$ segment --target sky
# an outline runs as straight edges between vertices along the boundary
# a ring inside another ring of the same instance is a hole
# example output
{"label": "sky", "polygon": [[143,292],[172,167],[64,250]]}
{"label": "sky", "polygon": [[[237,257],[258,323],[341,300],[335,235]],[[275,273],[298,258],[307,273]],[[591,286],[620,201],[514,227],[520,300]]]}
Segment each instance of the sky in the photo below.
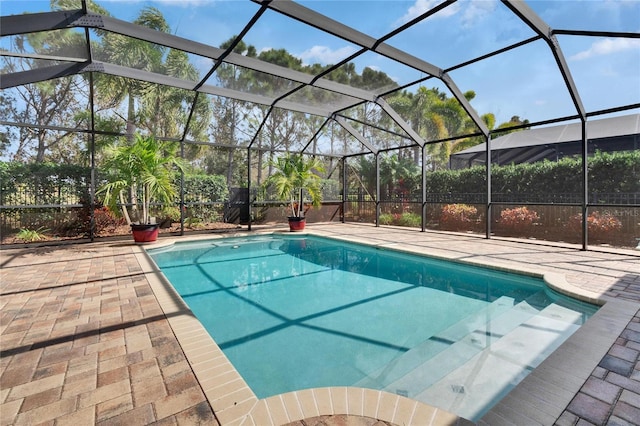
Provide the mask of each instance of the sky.
{"label": "sky", "polygon": [[[494,113],[499,124],[515,116],[535,122],[577,114],[548,44],[538,41],[515,50],[448,72],[461,91],[473,90],[477,96],[470,103],[480,114]],[[536,34],[498,0],[461,0],[406,31],[387,40],[388,44],[445,70],[459,64],[532,37]],[[558,35],[557,38],[586,111],[596,111],[640,102],[640,38],[589,37]],[[215,46],[219,45],[240,32],[260,6],[248,0],[181,0],[147,1],[98,0],[116,19],[133,20],[144,6],[155,6],[164,14],[174,34]],[[333,64],[359,50],[358,46],[308,26],[296,22],[268,10],[245,36],[245,42],[256,47],[258,51],[283,48],[306,63]],[[640,0],[534,0],[527,3],[551,28],[560,29],[640,33]],[[442,0],[300,0],[301,4],[374,38],[379,38],[438,4]],[[354,61],[359,72],[366,66],[383,71],[401,85],[425,76],[419,71],[396,63],[380,55],[370,52]],[[49,1],[15,0],[0,0],[1,15],[49,10]],[[203,71],[211,64],[208,58],[191,57],[194,64]],[[449,93],[445,85],[437,79],[430,79],[424,85]],[[638,113],[638,109],[625,113]]]}

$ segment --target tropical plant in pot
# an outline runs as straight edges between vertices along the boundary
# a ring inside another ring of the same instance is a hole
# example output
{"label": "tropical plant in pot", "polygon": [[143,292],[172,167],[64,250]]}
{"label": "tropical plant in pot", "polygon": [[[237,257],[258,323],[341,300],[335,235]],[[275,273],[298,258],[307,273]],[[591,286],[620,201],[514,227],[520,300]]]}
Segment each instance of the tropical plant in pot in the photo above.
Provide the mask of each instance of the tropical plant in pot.
{"label": "tropical plant in pot", "polygon": [[[123,138],[118,145],[110,148],[107,152],[107,156],[103,165],[108,177],[107,183],[100,187],[97,194],[103,194],[103,202],[114,211],[120,208],[123,216],[131,227],[135,242],[148,242],[156,240],[158,232],[158,225],[151,220],[150,207],[155,203],[172,204],[178,192],[173,178],[175,169],[183,170],[184,166],[181,158],[176,155],[177,148],[174,143],[159,141],[155,137],[136,134],[131,138]],[[131,212],[126,206],[131,205]]]}
{"label": "tropical plant in pot", "polygon": [[324,167],[321,161],[315,157],[306,157],[301,154],[288,153],[274,159],[270,162],[273,172],[265,182],[265,186],[275,188],[277,197],[281,200],[289,203],[290,214],[288,218],[291,231],[303,230],[305,223],[306,202],[304,196],[306,191],[313,206],[318,207],[322,201],[321,183],[322,179],[318,173],[324,173]]}

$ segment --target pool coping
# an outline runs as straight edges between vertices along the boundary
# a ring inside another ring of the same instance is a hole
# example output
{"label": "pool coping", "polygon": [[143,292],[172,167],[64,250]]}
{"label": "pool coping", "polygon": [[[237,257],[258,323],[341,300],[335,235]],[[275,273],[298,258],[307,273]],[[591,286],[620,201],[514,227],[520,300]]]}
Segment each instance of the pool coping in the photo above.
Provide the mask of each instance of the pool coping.
{"label": "pool coping", "polygon": [[[300,390],[259,400],[221,350],[153,262],[144,248],[139,245],[135,255],[191,367],[221,425],[280,425],[322,415],[354,415],[368,417],[396,424],[474,424],[449,412],[409,398],[387,392],[355,387],[331,387]],[[511,265],[456,259],[444,252],[439,253],[431,248],[403,247],[401,243],[373,243],[365,238],[342,237],[317,231],[307,231],[296,235],[309,234],[452,261],[533,276],[542,277],[550,288],[567,295],[602,306],[593,316],[479,420],[477,424],[551,424],[560,416],[637,311],[636,304],[580,289],[568,283],[563,274],[529,268],[516,268]],[[239,236],[276,234],[280,231],[253,231],[233,234]],[[230,237],[206,235],[188,239],[192,241]],[[161,243],[152,245],[154,249],[174,244],[175,240],[167,239]]]}

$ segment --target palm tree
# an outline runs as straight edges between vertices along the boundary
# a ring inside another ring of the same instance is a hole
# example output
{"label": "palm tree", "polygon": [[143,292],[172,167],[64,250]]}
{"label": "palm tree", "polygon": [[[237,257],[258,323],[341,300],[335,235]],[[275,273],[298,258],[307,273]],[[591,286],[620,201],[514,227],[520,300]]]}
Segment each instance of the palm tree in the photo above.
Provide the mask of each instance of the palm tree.
{"label": "palm tree", "polygon": [[[118,34],[108,33],[103,36],[103,41],[96,53],[98,58],[119,65],[158,73],[162,68],[162,61],[167,47],[152,44]],[[136,110],[136,101],[149,92],[149,84],[127,78],[99,75],[96,79],[97,90],[100,95],[98,98],[100,103],[113,106],[117,105],[127,99],[127,133],[133,134],[137,123]],[[145,7],[133,23],[164,32],[169,32],[170,28],[160,11],[152,7]]]}
{"label": "palm tree", "polygon": [[[182,137],[184,124],[188,122],[189,110],[188,106],[193,103],[195,94],[185,90],[167,86],[155,85],[150,87],[146,87],[138,101],[139,106],[137,114],[139,121],[139,125],[157,137],[178,138]],[[200,81],[199,71],[190,63],[187,53],[173,49],[169,49],[165,60],[161,65],[162,72],[169,76],[191,81]],[[200,95],[196,103],[193,116],[189,123],[188,134],[193,140],[199,141],[207,139],[207,126],[210,122],[210,109],[206,96]]]}
{"label": "palm tree", "polygon": [[[170,203],[174,202],[177,194],[173,176],[174,168],[182,171],[184,167],[182,160],[176,154],[176,146],[172,143],[158,141],[153,137],[135,134],[132,144],[122,143],[113,148],[105,162],[105,169],[111,173],[111,180],[98,190],[98,194],[104,193],[103,202],[115,211],[119,203],[123,215],[129,224],[133,224],[132,217],[141,224],[150,224],[150,207],[152,202]],[[133,198],[132,216],[128,213],[126,194],[140,193],[142,200],[138,197]]]}
{"label": "palm tree", "polygon": [[400,156],[397,154],[382,156],[380,165],[381,185],[386,188],[386,197],[391,198],[402,196],[405,197],[411,194],[420,180],[420,171],[418,166],[411,159]]}
{"label": "palm tree", "polygon": [[307,160],[302,154],[287,154],[277,158],[271,162],[274,172],[265,182],[265,186],[274,186],[276,190],[278,198],[284,201],[289,201],[292,214],[291,217],[301,218],[304,217],[304,190],[306,190],[311,198],[312,205],[316,207],[320,205],[322,200],[321,183],[321,177],[316,173],[324,171],[324,167],[321,161],[315,157],[309,157]]}

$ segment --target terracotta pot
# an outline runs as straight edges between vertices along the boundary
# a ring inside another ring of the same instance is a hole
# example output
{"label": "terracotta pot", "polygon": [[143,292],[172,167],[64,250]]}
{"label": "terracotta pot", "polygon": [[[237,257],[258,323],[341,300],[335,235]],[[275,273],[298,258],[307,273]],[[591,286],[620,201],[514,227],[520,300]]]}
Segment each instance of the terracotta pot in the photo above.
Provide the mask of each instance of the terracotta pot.
{"label": "terracotta pot", "polygon": [[290,232],[300,231],[304,230],[306,221],[304,217],[289,217],[288,219],[289,221]]}
{"label": "terracotta pot", "polygon": [[159,228],[158,224],[132,224],[131,227],[135,243],[155,242],[158,236]]}

